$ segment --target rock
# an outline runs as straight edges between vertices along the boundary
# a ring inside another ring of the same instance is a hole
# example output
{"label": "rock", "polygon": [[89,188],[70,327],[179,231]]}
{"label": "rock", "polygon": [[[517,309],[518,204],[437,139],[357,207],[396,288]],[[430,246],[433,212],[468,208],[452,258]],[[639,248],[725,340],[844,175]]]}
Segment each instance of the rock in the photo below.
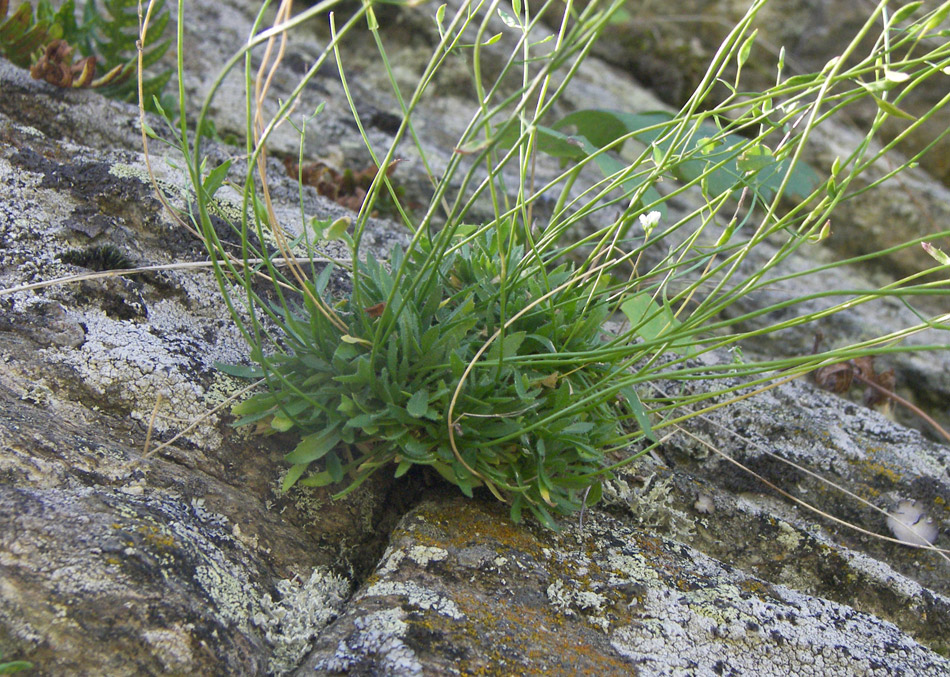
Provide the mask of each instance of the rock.
{"label": "rock", "polygon": [[825,675],[892,674],[907,670],[919,675],[944,675],[950,662],[908,639],[896,626],[850,608],[756,578],[685,546],[595,512],[559,533],[513,526],[499,506],[452,498],[422,504],[400,522],[379,568],[350,602],[345,613],[318,638],[314,651],[296,675],[329,674],[445,674],[646,675],[693,674]]}
{"label": "rock", "polygon": [[[950,450],[875,413],[800,381],[682,424],[659,450],[617,473],[600,505],[549,533],[530,523],[515,526],[489,495],[465,501],[423,477],[375,478],[345,500],[333,502],[329,490],[278,490],[292,437],[252,437],[217,407],[244,384],[214,369],[214,362],[243,363],[248,352],[207,269],[180,269],[49,286],[0,295],[0,638],[3,660],[31,660],[37,675],[280,674],[439,674],[453,672],[584,674],[758,672],[947,674],[948,563],[938,555],[847,529],[770,490],[762,480],[869,531],[888,533],[885,515],[837,494],[790,460],[886,510],[910,500],[933,520],[940,547],[950,525]],[[144,265],[204,260],[202,245],[161,210],[140,153],[137,111],[91,92],[56,90],[0,59],[0,290],[125,263]],[[186,6],[187,91],[199,96],[249,31],[258,3],[198,1]],[[301,111],[329,102],[313,126],[308,153],[365,165],[368,161],[331,70],[303,94]],[[459,70],[421,109],[420,137],[436,168],[449,159],[472,102]],[[618,71],[593,61],[583,67],[562,105],[655,108],[660,102]],[[371,49],[347,50],[344,64],[362,75],[351,83],[375,144],[390,140],[398,104],[379,78]],[[384,28],[398,76],[408,80],[433,42],[432,7],[392,9]],[[285,96],[327,33],[316,27],[295,35],[288,48],[288,69],[275,80],[275,97]],[[909,379],[924,381],[937,409],[948,402],[945,363],[929,356],[908,358]],[[275,157],[269,166],[277,214],[289,227],[299,221],[298,190]],[[166,194],[183,210],[189,190],[171,155],[154,143],[152,165]],[[907,314],[857,309],[825,330],[853,338],[868,325],[898,326]],[[242,95],[230,78],[212,112],[221,135],[243,130]],[[363,242],[381,259],[407,237],[398,225],[374,218]],[[429,182],[409,151],[395,178],[420,200]],[[306,189],[305,216],[336,219],[347,210]],[[944,201],[943,188],[923,171],[913,175],[927,201]],[[241,161],[239,148],[209,142],[210,162]],[[285,125],[274,139],[274,153],[296,152],[297,136]],[[710,449],[735,457],[763,479],[753,478]],[[848,269],[849,286],[869,284],[864,270]],[[151,456],[143,452],[179,434],[183,436]],[[708,390],[714,386],[698,380],[674,386]],[[855,229],[875,214],[854,211]]]}
{"label": "rock", "polygon": [[[280,670],[281,661],[298,661],[310,638],[337,612],[354,573],[374,565],[397,513],[387,517],[386,482],[375,482],[349,500],[330,504],[326,490],[280,495],[278,473],[286,441],[254,439],[230,429],[214,409],[242,384],[213,369],[214,361],[240,363],[248,353],[208,272],[166,271],[3,295],[0,328],[0,474],[0,556],[4,657],[28,658],[38,666],[37,674],[264,674]],[[84,264],[95,268],[103,244],[136,265],[204,259],[201,244],[170,221],[154,196],[141,154],[130,150],[136,137],[97,132],[98,127],[135,130],[136,111],[89,92],[64,92],[30,80],[27,74],[0,60],[0,281],[3,288],[90,271],[63,261],[70,253],[85,255]],[[183,439],[152,458],[143,457],[145,440],[168,441],[202,411],[210,415],[186,431]],[[165,188],[174,193],[182,177],[159,161],[156,168]],[[62,110],[74,126],[59,137],[59,122],[40,110]],[[300,589],[308,603],[285,608]],[[341,213],[341,208],[327,204],[323,213]]]}

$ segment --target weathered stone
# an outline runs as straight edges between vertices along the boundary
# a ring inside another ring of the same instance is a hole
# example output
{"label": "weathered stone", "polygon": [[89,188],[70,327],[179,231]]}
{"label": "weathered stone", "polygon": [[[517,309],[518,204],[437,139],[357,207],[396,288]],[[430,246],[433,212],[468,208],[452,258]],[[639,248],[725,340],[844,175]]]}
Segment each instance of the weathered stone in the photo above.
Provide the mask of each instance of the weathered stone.
{"label": "weathered stone", "polygon": [[[247,353],[209,272],[173,270],[0,295],[0,645],[4,660],[31,659],[38,674],[282,674],[299,668],[298,674],[446,674],[450,673],[667,674],[728,672],[946,674],[949,566],[939,555],[853,533],[786,500],[713,452],[696,437],[737,459],[786,492],[872,532],[888,533],[884,515],[833,493],[825,484],[764,452],[770,451],[832,480],[884,510],[911,498],[935,520],[941,545],[950,526],[950,451],[873,413],[799,382],[685,423],[656,453],[617,474],[602,505],[552,533],[507,521],[507,510],[486,496],[461,501],[438,487],[377,477],[344,501],[330,501],[330,491],[298,489],[280,495],[279,479],[292,438],[258,438],[230,428],[227,414],[218,410],[150,459],[142,455],[150,431],[154,449],[244,385],[214,369],[214,361],[241,363]],[[0,288],[50,280],[117,259],[144,265],[204,259],[202,244],[165,215],[146,176],[135,109],[87,92],[57,90],[0,60]],[[186,4],[186,88],[196,108],[222,64],[250,32],[256,1]],[[358,166],[369,162],[331,68],[303,93],[300,111],[328,102],[308,133],[307,154]],[[472,107],[464,67],[447,72],[421,107],[417,130],[434,167],[444,166]],[[387,143],[399,110],[367,45],[346,45],[343,66],[361,75],[350,83],[374,144]],[[382,31],[400,82],[410,83],[434,42],[433,7],[391,9]],[[661,104],[618,71],[594,60],[583,67],[563,102],[563,110],[592,105],[640,110]],[[877,309],[857,308],[823,326],[827,336],[844,341],[907,322],[907,310],[881,303]],[[896,363],[936,410],[950,403],[946,359],[926,354]],[[286,65],[274,82],[274,98],[285,97],[327,36],[320,27],[304,29],[291,38]],[[221,134],[243,131],[243,93],[234,74],[211,110]],[[275,158],[269,166],[278,218],[290,228],[299,221],[298,191]],[[155,143],[152,164],[162,188],[182,208],[190,189]],[[381,258],[406,237],[395,224],[373,220],[363,242]],[[408,147],[395,179],[422,200],[430,183]],[[946,191],[923,172],[912,174],[916,193],[941,214]],[[348,212],[306,189],[306,217],[335,218]],[[866,233],[877,213],[866,202],[834,226]],[[287,124],[274,137],[274,153],[297,153],[298,136]],[[871,285],[867,270],[845,268],[838,279],[854,289]],[[213,164],[242,151],[212,142],[205,148]],[[818,250],[787,265],[809,267],[827,255]],[[780,354],[781,335],[754,348]],[[685,195],[670,211],[693,209]],[[847,130],[831,131],[831,138],[846,144]],[[802,331],[791,353],[810,342]],[[557,169],[540,161],[539,177]]]}
{"label": "weathered stone", "polygon": [[[502,507],[455,498],[428,502],[408,514],[396,529],[378,570],[350,601],[346,612],[317,639],[314,652],[297,674],[411,674],[640,675],[699,674],[816,675],[893,674],[906,670],[921,675],[944,675],[950,662],[908,639],[894,625],[847,607],[756,578],[679,543],[595,512],[559,533],[511,525]],[[472,550],[489,553],[472,562]]]}

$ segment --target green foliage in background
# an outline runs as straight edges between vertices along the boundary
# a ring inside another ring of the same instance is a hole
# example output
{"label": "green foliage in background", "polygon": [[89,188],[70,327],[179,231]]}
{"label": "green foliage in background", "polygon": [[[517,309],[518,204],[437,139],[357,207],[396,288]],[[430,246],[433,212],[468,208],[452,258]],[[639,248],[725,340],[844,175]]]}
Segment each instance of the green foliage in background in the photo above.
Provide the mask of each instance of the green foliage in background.
{"label": "green foliage in background", "polygon": [[[38,0],[35,11],[29,2],[23,2],[11,16],[7,16],[10,0],[0,0],[0,55],[22,68],[33,68],[48,49],[60,41],[66,44],[55,54],[46,54],[68,70],[72,65],[72,52],[77,49],[84,61],[75,65],[75,78],[47,78],[50,82],[63,86],[95,87],[107,96],[125,101],[138,101],[138,87],[136,80],[138,27],[138,0],[104,0],[101,11],[95,0],[88,0],[83,10],[81,23],[76,21],[75,0],[67,0],[58,10],[54,10],[49,0]],[[164,6],[165,0],[155,0],[153,11],[155,17],[144,45],[143,68],[150,68],[164,55],[171,41],[161,39],[170,17]],[[171,75],[169,70],[143,80],[143,92],[147,110],[154,110],[153,98],[160,96]],[[83,73],[80,66],[86,64],[89,59],[101,75],[95,80],[91,70]],[[44,77],[38,73],[34,73],[35,77]]]}
{"label": "green foliage in background", "polygon": [[[128,102],[138,101],[138,92],[136,78],[136,42],[138,38],[138,0],[102,0],[102,11],[98,6],[97,0],[87,0],[83,13],[82,33],[77,36],[81,52],[87,56],[94,55],[101,59],[105,71],[122,66],[120,82],[103,90],[104,95]],[[143,69],[148,69],[158,62],[168,49],[172,41],[162,38],[171,16],[165,9],[165,0],[153,0],[152,12],[153,16],[143,48]],[[143,79],[143,99],[147,110],[153,111],[152,102],[154,97],[160,97],[172,73],[171,69]]]}

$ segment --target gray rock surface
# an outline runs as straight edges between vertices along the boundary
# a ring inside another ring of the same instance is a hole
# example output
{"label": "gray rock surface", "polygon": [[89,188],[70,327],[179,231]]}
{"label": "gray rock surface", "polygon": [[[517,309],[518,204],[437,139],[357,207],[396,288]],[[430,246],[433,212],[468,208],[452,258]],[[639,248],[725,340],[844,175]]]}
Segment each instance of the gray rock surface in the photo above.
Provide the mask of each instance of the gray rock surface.
{"label": "gray rock surface", "polygon": [[[489,495],[465,501],[438,485],[378,477],[342,502],[330,501],[329,491],[298,489],[280,495],[280,476],[293,439],[250,437],[217,411],[153,457],[142,457],[149,426],[155,443],[169,439],[243,385],[213,369],[214,361],[240,362],[247,354],[208,271],[173,270],[0,294],[0,646],[4,659],[31,659],[38,675],[281,674],[729,674],[946,674],[950,669],[950,565],[936,554],[882,541],[805,510],[711,450],[718,448],[793,496],[875,533],[888,534],[885,515],[838,493],[783,458],[838,484],[882,510],[912,499],[935,521],[943,547],[950,522],[950,450],[849,401],[797,381],[686,423],[655,453],[617,474],[600,506],[551,533],[530,524],[515,526]],[[0,59],[0,290],[85,271],[61,259],[70,251],[90,256],[106,244],[134,265],[202,260],[201,244],[164,215],[144,172],[135,110],[88,92],[55,90]],[[202,0],[188,5],[189,92],[201,93],[234,46],[246,37],[257,6],[250,0],[222,4]],[[302,108],[329,100],[314,131],[316,156],[367,162],[331,76],[305,95]],[[591,61],[564,104],[654,108],[660,104],[620,72]],[[430,6],[397,11],[385,25],[394,60],[409,78],[434,30]],[[426,104],[424,138],[436,161],[448,157],[470,101],[458,85]],[[387,116],[399,111],[373,73],[371,51],[355,49],[346,61],[361,74],[355,94],[378,124],[369,135],[385,142]],[[867,325],[905,322],[901,314],[858,309],[831,329],[846,339]],[[296,187],[272,160],[277,213],[292,227],[298,212]],[[241,130],[239,94],[230,84],[213,111],[221,133]],[[930,376],[936,406],[946,408],[947,371],[925,355],[912,379]],[[155,147],[153,165],[166,191],[184,207],[185,183]],[[374,220],[367,240],[380,257],[404,237],[395,224]],[[292,40],[288,62],[304,61],[325,36],[317,28]],[[308,216],[337,217],[345,210],[307,190],[304,209]],[[914,175],[928,204],[944,202],[944,189],[922,172]],[[425,182],[410,156],[396,177],[420,194]],[[295,152],[293,133],[285,128],[274,147]],[[212,161],[236,153],[232,147],[208,145]],[[293,73],[276,82],[277,97],[293,84]],[[867,271],[849,270],[856,286]],[[851,228],[866,227],[857,210]]]}

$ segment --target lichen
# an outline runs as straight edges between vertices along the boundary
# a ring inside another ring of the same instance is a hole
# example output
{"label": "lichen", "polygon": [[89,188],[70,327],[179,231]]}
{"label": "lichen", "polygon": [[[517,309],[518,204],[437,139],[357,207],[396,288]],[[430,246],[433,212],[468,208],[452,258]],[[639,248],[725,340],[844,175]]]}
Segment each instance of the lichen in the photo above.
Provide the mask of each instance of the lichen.
{"label": "lichen", "polygon": [[459,609],[455,602],[413,582],[381,581],[373,584],[362,593],[359,597],[384,596],[401,596],[406,598],[408,605],[424,610],[433,610],[442,615],[457,620],[465,619],[465,615]]}
{"label": "lichen", "polygon": [[268,663],[268,670],[270,674],[283,675],[295,669],[311,647],[313,640],[322,629],[338,615],[349,592],[349,584],[346,579],[319,568],[314,568],[309,578],[303,582],[298,579],[282,579],[275,584],[277,600],[265,593],[260,600],[260,611],[253,615],[252,622],[264,631],[266,639],[274,648]]}
{"label": "lichen", "polygon": [[355,632],[351,636],[340,642],[334,654],[318,663],[315,669],[333,672],[346,672],[368,659],[377,658],[381,674],[413,676],[423,674],[423,667],[413,650],[404,641],[409,627],[405,620],[405,613],[399,608],[381,610],[354,620]]}

